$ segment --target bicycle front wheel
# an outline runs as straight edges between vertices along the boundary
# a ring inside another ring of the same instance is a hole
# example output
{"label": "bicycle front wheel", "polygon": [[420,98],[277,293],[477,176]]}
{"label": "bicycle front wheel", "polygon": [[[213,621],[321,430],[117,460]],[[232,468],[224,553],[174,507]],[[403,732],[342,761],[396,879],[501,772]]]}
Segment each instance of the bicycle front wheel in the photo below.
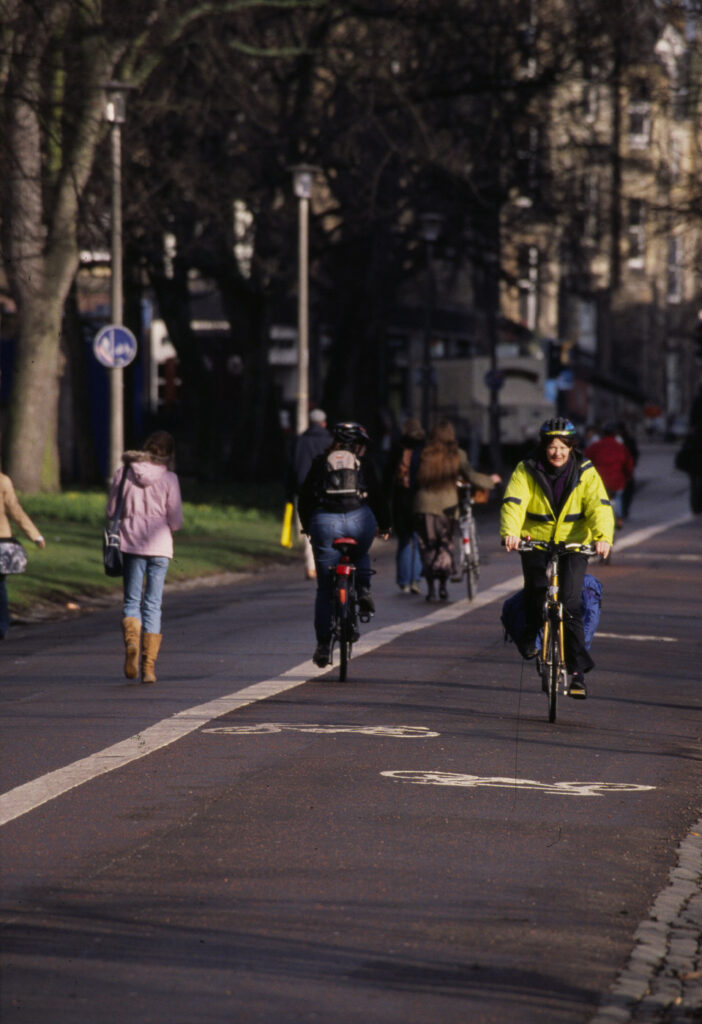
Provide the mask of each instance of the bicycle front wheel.
{"label": "bicycle front wheel", "polygon": [[547,695],[548,703],[548,719],[551,723],[556,720],[559,673],[558,638],[558,632],[552,621],[549,619],[544,622],[541,668],[543,687]]}
{"label": "bicycle front wheel", "polygon": [[469,526],[470,550],[467,560],[466,573],[467,595],[471,601],[477,593],[478,589],[479,567],[480,567],[477,534],[474,521],[472,517]]}

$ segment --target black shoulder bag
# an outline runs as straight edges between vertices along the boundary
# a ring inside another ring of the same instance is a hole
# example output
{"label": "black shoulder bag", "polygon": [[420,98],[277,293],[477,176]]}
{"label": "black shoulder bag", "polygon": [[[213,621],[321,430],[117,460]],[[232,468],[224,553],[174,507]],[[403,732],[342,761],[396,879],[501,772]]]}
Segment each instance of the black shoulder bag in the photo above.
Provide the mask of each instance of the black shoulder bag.
{"label": "black shoulder bag", "polygon": [[123,558],[120,546],[119,527],[122,509],[124,487],[127,469],[125,465],[119,487],[114,515],[104,530],[103,537],[103,559],[105,574],[109,577],[121,577],[123,573]]}

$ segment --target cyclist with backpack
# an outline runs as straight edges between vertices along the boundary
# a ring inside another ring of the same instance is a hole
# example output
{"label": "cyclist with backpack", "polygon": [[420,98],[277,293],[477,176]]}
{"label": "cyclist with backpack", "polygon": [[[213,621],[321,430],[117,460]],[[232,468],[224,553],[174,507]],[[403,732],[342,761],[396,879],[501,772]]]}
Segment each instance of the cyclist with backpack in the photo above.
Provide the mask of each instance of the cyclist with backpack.
{"label": "cyclist with backpack", "polygon": [[370,547],[377,533],[386,534],[389,529],[389,510],[374,467],[366,452],[370,438],[364,427],[354,422],[337,423],[332,432],[333,440],[328,450],[314,459],[299,493],[298,510],[303,532],[310,535],[317,573],[317,585],[314,622],[317,644],[312,660],[321,668],[329,663],[332,608],[332,581],[329,569],[338,562],[339,555],[332,545],[334,538],[351,537],[358,543],[356,561],[358,585],[359,607],[362,614],[373,614],[375,609],[370,590]]}
{"label": "cyclist with backpack", "polygon": [[[507,552],[517,550],[521,538],[579,544],[594,543],[598,555],[607,558],[613,541],[614,521],[612,505],[602,480],[594,466],[576,446],[576,430],[570,421],[561,417],[545,421],[541,428],[538,447],[516,467],[507,485],[501,510],[500,533]],[[581,605],[581,593],[587,565],[587,555],[566,552],[561,558],[560,593],[564,608],[565,659],[568,671],[573,676],[569,695],[583,699],[587,696],[583,675],[595,666],[585,645]],[[541,622],[542,607],[548,583],[545,572],[548,556],[546,552],[534,550],[521,553],[526,607],[526,632],[519,644],[520,654],[529,660],[538,654],[536,641]]]}

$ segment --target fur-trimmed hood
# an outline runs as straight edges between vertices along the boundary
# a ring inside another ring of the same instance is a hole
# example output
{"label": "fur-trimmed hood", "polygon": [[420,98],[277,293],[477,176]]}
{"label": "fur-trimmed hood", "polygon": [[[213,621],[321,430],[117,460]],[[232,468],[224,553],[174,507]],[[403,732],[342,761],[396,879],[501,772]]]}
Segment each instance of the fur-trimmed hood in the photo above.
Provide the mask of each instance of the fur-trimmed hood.
{"label": "fur-trimmed hood", "polygon": [[131,471],[131,476],[139,487],[149,487],[157,481],[162,479],[165,474],[172,470],[171,459],[167,456],[160,456],[152,452],[131,450],[123,453],[122,460],[126,468]]}
{"label": "fur-trimmed hood", "polygon": [[123,452],[122,460],[125,465],[135,462],[149,462],[158,465],[164,465],[169,469],[173,469],[170,456],[160,456],[152,452],[137,450],[131,450]]}

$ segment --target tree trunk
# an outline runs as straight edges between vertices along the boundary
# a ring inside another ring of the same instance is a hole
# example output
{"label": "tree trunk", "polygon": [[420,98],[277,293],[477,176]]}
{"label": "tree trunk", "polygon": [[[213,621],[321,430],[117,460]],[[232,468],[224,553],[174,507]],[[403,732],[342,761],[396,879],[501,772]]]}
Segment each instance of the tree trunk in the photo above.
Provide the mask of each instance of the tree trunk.
{"label": "tree trunk", "polygon": [[22,317],[20,333],[17,339],[11,403],[9,413],[9,449],[8,472],[18,490],[30,492],[60,490],[58,442],[56,431],[59,389],[63,369],[60,351],[60,327],[65,296],[56,294],[47,297],[35,296]]}
{"label": "tree trunk", "polygon": [[[8,470],[18,490],[33,492],[40,490],[55,491],[59,489],[59,464],[57,431],[59,382],[61,373],[60,336],[62,312],[70,281],[65,268],[72,254],[62,246],[60,253],[47,247],[47,231],[42,219],[41,190],[41,145],[38,115],[39,61],[36,55],[24,68],[24,91],[12,105],[9,132],[14,161],[4,183],[6,200],[12,204],[13,216],[3,228],[6,237],[10,277],[20,313],[18,334],[15,340],[13,384],[9,413]],[[61,270],[52,281],[51,272],[58,266]]]}

